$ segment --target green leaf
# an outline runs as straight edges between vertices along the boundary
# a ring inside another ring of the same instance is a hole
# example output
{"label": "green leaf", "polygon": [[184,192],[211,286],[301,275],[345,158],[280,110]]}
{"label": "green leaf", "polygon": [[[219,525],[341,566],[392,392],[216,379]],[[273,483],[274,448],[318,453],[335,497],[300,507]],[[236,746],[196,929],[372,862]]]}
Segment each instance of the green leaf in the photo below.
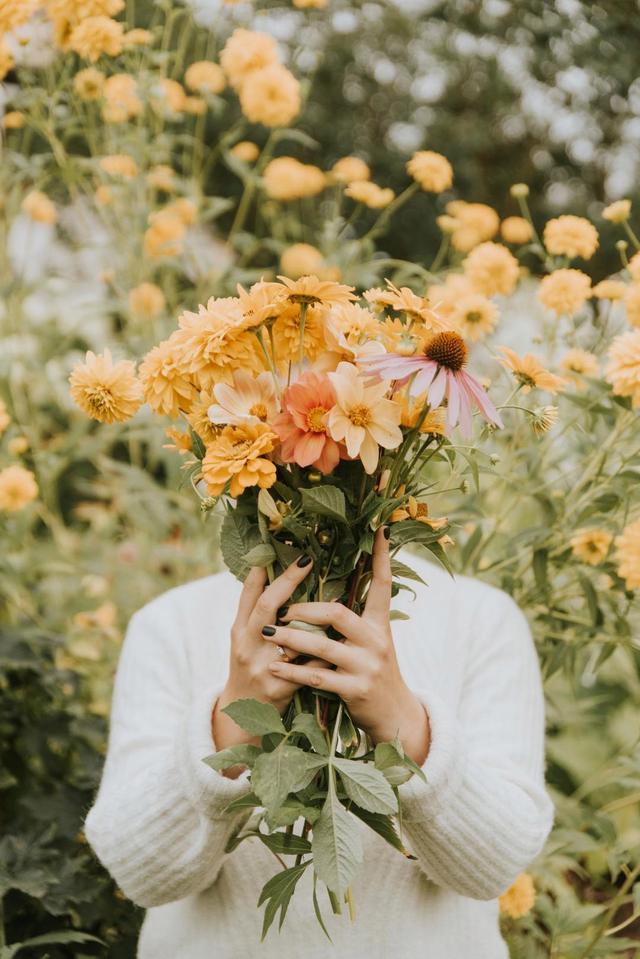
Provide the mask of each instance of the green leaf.
{"label": "green leaf", "polygon": [[300,490],[304,512],[328,517],[346,524],[346,502],[343,492],[338,487],[328,485],[301,489]]}
{"label": "green leaf", "polygon": [[264,735],[270,733],[280,733],[284,735],[286,731],[279,713],[275,707],[271,704],[248,698],[234,701],[222,710],[243,729],[253,735]]}
{"label": "green leaf", "polygon": [[331,785],[319,818],[313,829],[312,847],[314,867],[318,877],[333,892],[338,896],[342,896],[349,885],[363,857],[361,840],[352,818],[338,799],[335,788]]}
{"label": "green leaf", "polygon": [[411,778],[412,772],[406,767],[405,760],[404,751],[400,750],[391,742],[378,743],[375,749],[375,765],[383,774],[391,786],[397,786],[407,781]]}
{"label": "green leaf", "polygon": [[549,588],[548,571],[548,551],[545,549],[537,549],[533,551],[532,567],[536,584],[542,593],[547,593]]}
{"label": "green leaf", "polygon": [[296,886],[304,871],[311,861],[310,859],[305,862],[279,872],[264,885],[257,903],[258,907],[266,902],[261,939],[263,941],[279,910],[280,912],[279,925],[281,929],[292,896],[295,891]]}
{"label": "green leaf", "polygon": [[393,814],[397,812],[398,806],[397,798],[382,772],[373,764],[361,761],[335,758],[332,763],[339,773],[345,790],[350,799],[366,810],[386,814]]}
{"label": "green leaf", "polygon": [[250,569],[245,560],[245,556],[252,548],[260,543],[260,534],[257,526],[251,523],[248,518],[235,509],[231,509],[226,514],[223,521],[220,534],[220,547],[224,561],[230,572],[240,580],[244,580]]}
{"label": "green leaf", "polygon": [[358,806],[354,802],[350,807],[350,812],[354,814],[389,844],[409,859],[417,858],[411,854],[404,845],[396,829],[394,822],[389,816],[378,813],[373,813]]}
{"label": "green leaf", "polygon": [[[307,785],[319,767],[326,763],[325,758],[313,757],[296,747],[283,744],[270,753],[262,753],[255,762],[251,778],[252,788],[268,810],[274,810],[284,802],[290,793]],[[319,760],[319,764],[313,764],[314,759]]]}
{"label": "green leaf", "polygon": [[291,833],[283,832],[275,832],[271,834],[258,833],[260,840],[273,852],[277,854],[292,855],[303,855],[311,852],[311,844],[308,839]]}
{"label": "green leaf", "polygon": [[76,943],[97,943],[101,945],[106,945],[103,941],[91,935],[82,932],[66,931],[56,933],[48,933],[4,947],[0,953],[1,959],[10,959],[23,949],[41,946],[50,945]]}
{"label": "green leaf", "polygon": [[294,824],[301,817],[303,817],[312,824],[317,821],[320,814],[320,808],[313,806],[307,806],[299,800],[293,797],[288,797],[278,808],[268,811],[265,818],[267,825],[271,829]]}
{"label": "green leaf", "polygon": [[262,806],[260,800],[254,793],[249,792],[233,800],[225,807],[223,811],[225,815],[229,814],[230,815]]}
{"label": "green leaf", "polygon": [[328,747],[325,736],[318,723],[314,714],[302,712],[295,716],[291,727],[292,731],[302,733],[307,739],[317,754],[324,755],[328,755]]}
{"label": "green leaf", "polygon": [[444,533],[444,529],[434,530],[429,526],[416,520],[404,520],[400,522],[391,525],[391,532],[390,539],[392,547],[399,547],[404,546],[410,543],[420,543],[424,545],[428,545],[436,542]]}
{"label": "green leaf", "polygon": [[389,621],[407,621],[411,619],[410,615],[405,612],[397,610],[391,610],[389,614]]}
{"label": "green leaf", "polygon": [[220,751],[205,758],[202,761],[215,770],[223,770],[231,767],[235,765],[244,765],[251,767],[260,754],[260,750],[257,746],[249,744],[239,744]]}
{"label": "green leaf", "polygon": [[244,562],[251,567],[265,567],[275,562],[277,556],[274,547],[268,543],[259,543],[246,553],[244,557]]}
{"label": "green leaf", "polygon": [[454,573],[448,558],[442,545],[436,541],[432,543],[426,544],[426,548],[430,551],[449,574],[454,578]]}
{"label": "green leaf", "polygon": [[314,911],[319,924],[328,940],[332,943],[332,941],[323,919],[320,908],[317,895],[317,876],[314,872],[313,881],[313,896],[312,896]]}
{"label": "green leaf", "polygon": [[410,567],[396,559],[391,560],[391,565],[392,577],[397,578],[407,579],[425,585],[427,585],[422,577]]}

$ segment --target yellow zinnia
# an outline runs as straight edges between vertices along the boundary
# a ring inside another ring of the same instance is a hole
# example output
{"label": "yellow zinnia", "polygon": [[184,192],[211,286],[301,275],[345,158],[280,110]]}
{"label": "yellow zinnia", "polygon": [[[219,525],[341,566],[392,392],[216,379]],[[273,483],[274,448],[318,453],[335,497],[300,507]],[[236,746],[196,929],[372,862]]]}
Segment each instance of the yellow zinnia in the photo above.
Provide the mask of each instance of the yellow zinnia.
{"label": "yellow zinnia", "polygon": [[628,320],[631,325],[636,327],[640,327],[640,281],[632,284],[627,288],[624,298],[624,303]]}
{"label": "yellow zinnia", "polygon": [[606,558],[613,539],[613,534],[603,529],[596,528],[580,530],[571,537],[570,542],[573,554],[579,560],[593,566],[599,565]]}
{"label": "yellow zinnia", "polygon": [[449,318],[457,330],[466,338],[474,342],[481,340],[493,332],[497,324],[499,315],[498,307],[482,293],[469,292],[457,299]]}
{"label": "yellow zinnia", "polygon": [[598,246],[598,233],[594,226],[587,220],[581,217],[570,215],[564,215],[548,221],[544,229],[544,243],[549,253],[571,258],[580,257],[586,260],[592,257]]}
{"label": "yellow zinnia", "polygon": [[591,282],[589,276],[576,269],[558,269],[541,280],[538,292],[538,298],[543,305],[558,315],[567,314],[571,316],[575,313],[584,305],[591,295]]}
{"label": "yellow zinnia", "polygon": [[269,66],[278,62],[278,54],[276,41],[270,35],[238,28],[233,33],[226,43],[220,55],[220,63],[232,87],[237,90],[241,89],[246,79],[251,73]]}
{"label": "yellow zinnia", "polygon": [[34,221],[43,223],[52,224],[56,222],[57,218],[57,212],[55,206],[48,196],[40,191],[31,191],[23,200],[21,206],[23,211]]}
{"label": "yellow zinnia", "polygon": [[631,211],[631,201],[628,199],[622,199],[613,202],[604,208],[602,215],[603,219],[618,224],[623,222],[629,219]]}
{"label": "yellow zinnia", "polygon": [[28,21],[40,4],[40,0],[1,0],[0,5],[0,34],[11,31],[22,24]]}
{"label": "yellow zinnia", "polygon": [[483,203],[471,203],[461,200],[454,200],[446,204],[446,219],[440,218],[440,225],[444,232],[452,233],[452,245],[460,252],[467,253],[480,244],[492,239],[498,231],[500,223],[499,216],[493,208]]}
{"label": "yellow zinnia", "polygon": [[372,209],[381,209],[386,207],[393,201],[395,194],[391,188],[383,188],[376,184],[368,180],[355,180],[348,183],[345,191],[345,195],[358,202]]}
{"label": "yellow zinnia", "polygon": [[271,487],[276,479],[276,466],[264,455],[273,451],[279,441],[277,436],[268,425],[260,422],[225,427],[220,434],[207,449],[202,464],[202,475],[212,496],[222,495],[228,483],[230,496],[239,497],[250,486],[257,486],[263,489]]}
{"label": "yellow zinnia", "polygon": [[326,187],[326,175],[316,166],[302,163],[295,158],[283,156],[270,161],[263,171],[263,185],[268,196],[276,200],[288,201],[317,195]]}
{"label": "yellow zinnia", "polygon": [[102,108],[102,118],[109,123],[123,123],[140,115],[142,111],[143,105],[138,95],[138,88],[135,79],[130,75],[122,73],[108,77],[103,84],[102,95],[105,101]]}
{"label": "yellow zinnia", "polygon": [[506,242],[519,245],[527,243],[532,239],[533,233],[533,229],[529,221],[523,217],[517,216],[511,216],[502,221],[500,228],[502,237]]}
{"label": "yellow zinnia", "polygon": [[105,75],[100,71],[92,66],[78,71],[74,77],[73,84],[74,90],[80,98],[87,101],[96,100],[101,97],[105,81]]}
{"label": "yellow zinnia", "polygon": [[355,156],[346,156],[336,161],[333,165],[330,171],[331,177],[338,182],[348,184],[354,181],[367,181],[370,177],[370,170],[365,161]]}
{"label": "yellow zinnia", "polygon": [[275,63],[260,70],[251,72],[243,82],[239,93],[241,109],[246,118],[253,123],[260,123],[271,128],[288,125],[297,117],[301,107],[300,84],[290,71],[282,65]]}
{"label": "yellow zinnia", "polygon": [[132,417],[138,410],[142,402],[142,391],[140,383],[136,377],[134,363],[125,359],[114,364],[110,351],[106,349],[103,355],[96,355],[91,351],[87,352],[85,362],[75,367],[69,378],[71,396],[77,405],[90,417],[104,423],[122,422]]}
{"label": "yellow zinnia", "polygon": [[280,264],[282,272],[293,279],[297,279],[304,275],[314,274],[319,276],[323,271],[325,263],[322,253],[315,247],[306,243],[295,243],[282,252]]}
{"label": "yellow zinnia", "polygon": [[580,348],[572,348],[563,356],[560,362],[561,369],[564,370],[579,389],[584,389],[586,385],[582,376],[597,377],[599,373],[599,367],[598,358],[592,353]]}
{"label": "yellow zinnia", "polygon": [[600,299],[604,299],[613,301],[617,301],[623,298],[627,290],[627,285],[623,282],[611,279],[604,279],[594,286],[591,291],[591,296]]}
{"label": "yellow zinnia", "polygon": [[501,913],[515,919],[520,918],[530,912],[535,903],[535,887],[531,875],[527,873],[521,873],[510,887],[499,898],[499,907]]}
{"label": "yellow zinnia", "polygon": [[172,419],[177,419],[182,411],[189,410],[198,393],[185,368],[181,342],[177,330],[166,340],[160,343],[149,352],[141,363],[139,373],[145,400],[155,412],[168,415]]}
{"label": "yellow zinnia", "polygon": [[616,552],[616,561],[618,565],[618,573],[626,582],[627,590],[640,589],[640,518],[627,526],[615,540]]}
{"label": "yellow zinnia", "polygon": [[127,179],[134,178],[138,173],[138,167],[136,161],[130,156],[126,154],[115,154],[104,156],[100,161],[100,166],[102,170],[111,176]]}
{"label": "yellow zinnia", "polygon": [[11,512],[17,512],[38,497],[38,486],[34,474],[19,464],[13,464],[0,471],[0,511]]}
{"label": "yellow zinnia", "polygon": [[123,24],[106,16],[93,16],[85,19],[72,30],[69,40],[69,48],[85,59],[95,62],[104,54],[111,56],[117,56],[122,52],[123,44]]}
{"label": "yellow zinnia", "polygon": [[161,313],[165,308],[166,303],[164,293],[156,284],[149,282],[144,282],[130,290],[128,298],[129,308],[134,315],[148,320],[153,318]]}
{"label": "yellow zinnia", "polygon": [[453,182],[453,170],[448,160],[440,154],[432,151],[417,151],[406,164],[407,173],[426,191],[436,193],[441,193],[451,187]]}
{"label": "yellow zinnia", "polygon": [[230,150],[231,154],[239,160],[246,163],[254,163],[257,159],[260,153],[260,149],[257,144],[251,141],[239,141]]}
{"label": "yellow zinnia", "polygon": [[225,298],[219,299],[211,297],[205,306],[201,305],[197,314],[186,310],[179,319],[180,329],[172,335],[180,346],[181,363],[200,389],[211,390],[219,382],[230,382],[235,371],[240,368],[250,371],[261,372],[265,366],[256,336],[247,330],[245,318],[238,298]]}
{"label": "yellow zinnia", "polygon": [[489,242],[484,242],[472,250],[463,262],[463,269],[465,274],[478,291],[490,296],[498,294],[507,295],[511,294],[515,288],[519,277],[519,266],[518,262],[508,249],[500,244]]}
{"label": "yellow zinnia", "polygon": [[187,69],[184,77],[186,86],[191,90],[201,93],[207,93],[216,95],[221,93],[224,89],[226,85],[226,81],[223,69],[219,64],[206,60],[193,62]]}
{"label": "yellow zinnia", "polygon": [[631,397],[633,408],[640,408],[640,330],[635,329],[614,338],[607,354],[609,361],[605,371],[605,376],[608,382],[612,385],[614,394]]}

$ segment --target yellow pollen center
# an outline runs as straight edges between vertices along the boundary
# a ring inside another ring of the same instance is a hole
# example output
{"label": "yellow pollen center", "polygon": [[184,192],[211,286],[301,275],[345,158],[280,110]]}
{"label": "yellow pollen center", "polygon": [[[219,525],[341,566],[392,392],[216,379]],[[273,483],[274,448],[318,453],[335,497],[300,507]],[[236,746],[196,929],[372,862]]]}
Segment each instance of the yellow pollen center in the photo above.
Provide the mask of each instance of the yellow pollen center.
{"label": "yellow pollen center", "polygon": [[357,404],[348,411],[348,417],[354,426],[365,427],[370,423],[372,417],[370,408],[364,404]]}
{"label": "yellow pollen center", "polygon": [[324,418],[327,411],[322,406],[318,406],[311,409],[307,414],[306,419],[308,430],[315,433],[325,432],[326,426]]}
{"label": "yellow pollen center", "polygon": [[268,413],[267,409],[264,403],[257,402],[251,407],[249,411],[250,415],[254,416],[263,421],[267,419]]}
{"label": "yellow pollen center", "polygon": [[103,387],[94,387],[90,392],[88,399],[93,409],[99,411],[111,408],[113,404],[113,397],[109,390]]}

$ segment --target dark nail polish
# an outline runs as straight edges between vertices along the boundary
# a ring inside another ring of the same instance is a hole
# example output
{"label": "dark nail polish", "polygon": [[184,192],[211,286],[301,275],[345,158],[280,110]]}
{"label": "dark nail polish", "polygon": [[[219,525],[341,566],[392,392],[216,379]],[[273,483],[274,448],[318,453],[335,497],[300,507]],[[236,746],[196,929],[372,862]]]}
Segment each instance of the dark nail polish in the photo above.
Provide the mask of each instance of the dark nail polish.
{"label": "dark nail polish", "polygon": [[289,607],[288,605],[283,605],[278,609],[277,614],[277,619],[280,620],[284,619],[288,613]]}
{"label": "dark nail polish", "polygon": [[312,561],[312,557],[308,555],[302,555],[297,561],[297,566],[300,568],[304,568],[308,566]]}
{"label": "dark nail polish", "polygon": [[383,529],[383,533],[385,540],[389,540],[391,532],[390,527],[386,525]]}
{"label": "dark nail polish", "polygon": [[273,637],[276,633],[276,627],[269,625],[263,627],[261,631],[263,636],[269,637]]}

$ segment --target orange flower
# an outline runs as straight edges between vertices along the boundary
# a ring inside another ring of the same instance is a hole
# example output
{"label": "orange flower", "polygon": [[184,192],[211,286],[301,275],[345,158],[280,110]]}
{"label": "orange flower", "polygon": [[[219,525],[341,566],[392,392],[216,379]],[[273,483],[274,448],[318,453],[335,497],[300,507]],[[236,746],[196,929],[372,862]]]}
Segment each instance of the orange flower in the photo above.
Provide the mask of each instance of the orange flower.
{"label": "orange flower", "polygon": [[213,443],[208,447],[202,463],[202,475],[212,496],[220,496],[228,485],[230,496],[239,497],[246,488],[257,485],[261,488],[269,488],[276,481],[276,466],[264,455],[271,452],[277,444],[278,438],[268,425],[261,423],[247,423],[237,426],[227,426]]}
{"label": "orange flower", "polygon": [[142,399],[141,386],[135,375],[135,368],[133,362],[125,360],[113,364],[110,351],[106,349],[103,355],[96,355],[89,350],[86,355],[85,363],[75,367],[69,378],[71,395],[76,404],[90,417],[105,423],[123,422],[133,416],[141,405]]}
{"label": "orange flower", "polygon": [[328,378],[313,372],[306,372],[283,394],[283,411],[273,422],[273,427],[282,442],[280,454],[284,462],[294,462],[303,467],[314,466],[326,475],[335,468],[340,458],[340,445],[328,434],[327,415],[336,403],[335,391]]}
{"label": "orange flower", "polygon": [[566,380],[551,373],[544,368],[538,358],[530,353],[526,353],[523,357],[519,357],[514,351],[504,345],[498,348],[503,353],[504,357],[501,361],[503,365],[512,371],[516,378],[521,383],[524,394],[534,388],[538,388],[555,394],[566,384]]}
{"label": "orange flower", "polygon": [[400,507],[394,510],[389,517],[389,522],[394,523],[409,519],[422,523],[435,530],[440,529],[448,525],[448,517],[430,518],[428,514],[428,505],[423,502],[418,502],[414,496],[410,495],[404,507]]}
{"label": "orange flower", "polygon": [[167,415],[176,420],[182,410],[188,410],[197,395],[197,390],[189,378],[184,366],[181,346],[178,336],[180,331],[176,331],[166,340],[154,347],[142,361],[139,372],[145,399],[156,412]]}

